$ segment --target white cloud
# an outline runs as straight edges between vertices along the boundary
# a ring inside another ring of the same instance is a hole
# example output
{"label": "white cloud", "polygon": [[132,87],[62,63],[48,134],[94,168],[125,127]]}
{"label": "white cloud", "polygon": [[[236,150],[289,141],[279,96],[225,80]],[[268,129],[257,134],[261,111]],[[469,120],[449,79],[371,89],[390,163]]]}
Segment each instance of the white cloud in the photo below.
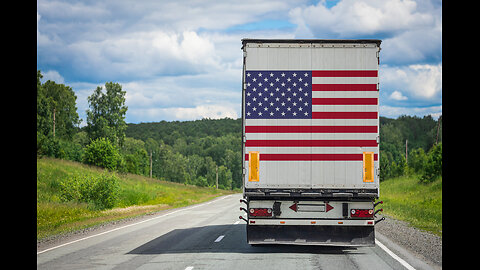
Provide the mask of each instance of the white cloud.
{"label": "white cloud", "polygon": [[390,99],[401,101],[403,100],[407,100],[408,98],[402,95],[402,93],[398,91],[394,91],[390,96]]}
{"label": "white cloud", "polygon": [[43,77],[42,79],[42,83],[47,81],[49,80],[53,81],[58,84],[63,84],[65,83],[64,79],[57,71],[53,70],[48,70],[50,71],[42,72]]}
{"label": "white cloud", "polygon": [[416,99],[426,101],[441,102],[442,84],[442,63],[435,65],[426,64],[422,65],[413,65],[392,67],[385,65],[380,65],[380,83],[382,89],[399,89],[403,92],[409,93],[409,96]]}
{"label": "white cloud", "polygon": [[161,108],[138,109],[130,113],[132,118],[141,119],[141,122],[157,122],[163,120],[171,121],[174,120],[198,120],[204,118],[216,119],[227,118],[237,119],[240,114],[238,110],[241,106],[236,106],[220,105],[199,105],[201,106],[189,107]]}

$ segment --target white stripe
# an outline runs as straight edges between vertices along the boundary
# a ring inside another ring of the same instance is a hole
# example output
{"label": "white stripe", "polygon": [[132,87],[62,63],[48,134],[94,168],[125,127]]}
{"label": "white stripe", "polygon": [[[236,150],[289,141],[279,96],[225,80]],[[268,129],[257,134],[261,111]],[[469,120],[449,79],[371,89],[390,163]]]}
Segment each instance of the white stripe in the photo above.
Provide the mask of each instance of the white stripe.
{"label": "white stripe", "polygon": [[415,268],[413,267],[404,260],[398,256],[390,250],[380,242],[376,239],[375,238],[375,243],[392,257],[400,263],[406,268],[410,270],[415,270]]}
{"label": "white stripe", "polygon": [[312,80],[312,84],[377,84],[378,82],[378,77],[313,77]]}
{"label": "white stripe", "polygon": [[195,268],[192,266],[188,266],[188,267],[184,269],[186,270],[192,270]]}
{"label": "white stripe", "polygon": [[378,119],[245,119],[245,126],[378,126]]}
{"label": "white stripe", "polygon": [[[378,112],[378,105],[312,105],[312,111],[315,112]],[[296,107],[292,107],[292,111],[294,111],[298,113],[302,113]]]}
{"label": "white stripe", "polygon": [[224,235],[220,235],[214,242],[220,242],[224,237]]}
{"label": "white stripe", "polygon": [[69,242],[50,248],[37,252],[37,255],[51,250],[71,244],[84,240],[98,236],[112,232],[125,228],[133,226],[147,222],[153,220],[167,216],[173,214],[187,210],[190,210],[198,207],[207,205],[217,201],[222,200],[228,197],[233,196],[231,195],[227,195],[227,196],[217,199],[212,200],[212,201],[200,204],[190,207],[185,208],[168,213],[155,217],[135,223],[116,228],[108,231],[89,236]]}
{"label": "white stripe", "polygon": [[379,96],[379,92],[377,91],[312,91],[312,97],[315,98],[378,98]]}
{"label": "white stripe", "polygon": [[246,133],[246,139],[249,140],[309,140],[376,140],[377,133]]}
{"label": "white stripe", "polygon": [[378,153],[378,147],[246,147],[246,153],[253,151],[257,151],[261,154],[361,154],[364,152],[371,152]]}

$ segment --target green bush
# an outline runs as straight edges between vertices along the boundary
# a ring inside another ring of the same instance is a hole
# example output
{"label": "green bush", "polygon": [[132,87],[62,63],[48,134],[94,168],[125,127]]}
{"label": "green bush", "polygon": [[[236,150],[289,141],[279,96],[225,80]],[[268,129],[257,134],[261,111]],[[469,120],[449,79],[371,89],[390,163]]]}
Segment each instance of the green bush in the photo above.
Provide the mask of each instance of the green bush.
{"label": "green bush", "polygon": [[424,172],[420,179],[421,184],[422,183],[429,183],[434,181],[437,177],[442,176],[442,143],[433,146],[428,153]]}
{"label": "green bush", "polygon": [[122,163],[122,157],[120,156],[118,148],[107,139],[102,137],[97,139],[93,141],[86,147],[84,155],[84,163],[90,164],[102,167],[111,170],[115,170],[118,165]]}
{"label": "green bush", "polygon": [[119,181],[115,174],[110,175],[105,173],[99,176],[75,176],[71,178],[65,179],[60,183],[61,197],[62,201],[72,201],[88,203],[96,209],[106,209],[114,207],[117,201],[119,192]]}

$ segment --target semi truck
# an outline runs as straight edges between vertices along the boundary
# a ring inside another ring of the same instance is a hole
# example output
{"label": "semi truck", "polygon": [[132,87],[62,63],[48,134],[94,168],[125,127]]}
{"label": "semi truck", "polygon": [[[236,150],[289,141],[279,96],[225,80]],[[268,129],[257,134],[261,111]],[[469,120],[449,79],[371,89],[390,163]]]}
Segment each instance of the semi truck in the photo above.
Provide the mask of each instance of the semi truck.
{"label": "semi truck", "polygon": [[242,87],[242,127],[243,193],[240,210],[245,212],[239,218],[246,221],[247,242],[251,245],[271,244],[355,246],[375,246],[374,225],[385,218],[377,218],[379,200],[379,82],[378,77],[380,44],[382,40],[372,39],[340,40],[310,39],[246,39],[242,40],[243,60]]}

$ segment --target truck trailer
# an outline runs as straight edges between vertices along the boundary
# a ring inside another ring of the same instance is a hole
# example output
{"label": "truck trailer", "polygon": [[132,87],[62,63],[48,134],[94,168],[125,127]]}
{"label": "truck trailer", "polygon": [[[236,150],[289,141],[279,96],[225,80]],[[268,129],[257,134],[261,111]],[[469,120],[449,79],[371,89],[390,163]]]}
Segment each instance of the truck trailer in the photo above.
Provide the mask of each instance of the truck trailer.
{"label": "truck trailer", "polygon": [[348,246],[375,246],[374,224],[382,219],[375,220],[377,212],[384,210],[375,208],[381,201],[375,202],[379,197],[379,82],[378,78],[379,56],[381,40],[371,39],[349,40],[297,39],[242,39],[243,61],[242,96],[243,197],[241,211],[247,212],[239,217],[246,221],[247,242],[252,245],[268,244],[323,245]]}

